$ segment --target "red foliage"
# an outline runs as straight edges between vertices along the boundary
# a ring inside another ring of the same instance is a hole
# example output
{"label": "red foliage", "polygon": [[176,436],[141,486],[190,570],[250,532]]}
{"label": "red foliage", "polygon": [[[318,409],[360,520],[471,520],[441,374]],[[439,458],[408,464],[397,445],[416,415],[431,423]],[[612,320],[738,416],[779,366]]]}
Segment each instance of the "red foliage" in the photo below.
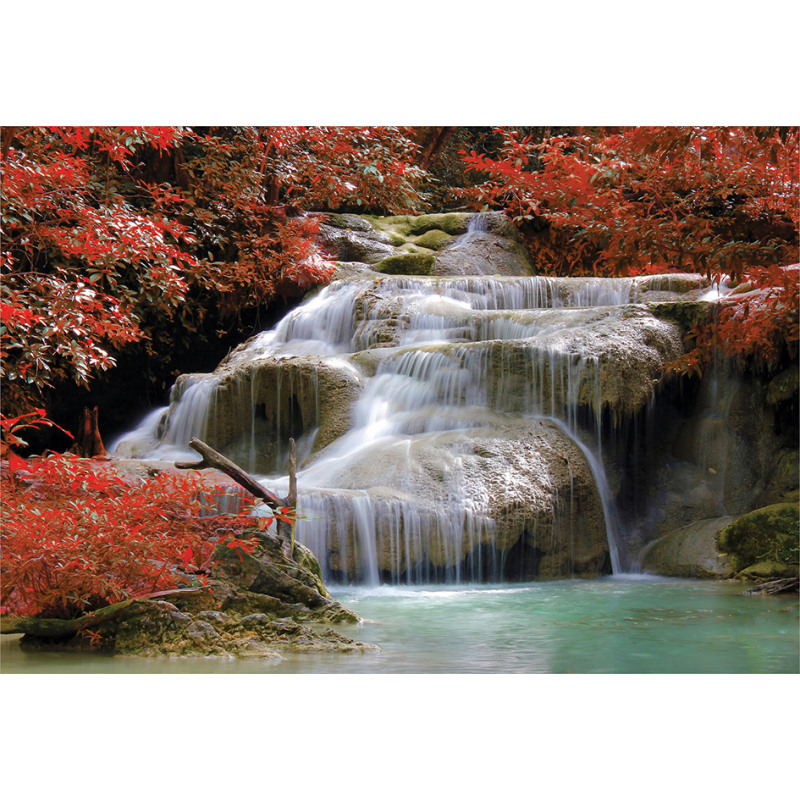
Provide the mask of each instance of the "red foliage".
{"label": "red foliage", "polygon": [[187,337],[203,335],[202,322],[211,308],[218,317],[293,296],[329,279],[333,268],[315,245],[316,222],[302,216],[302,209],[327,209],[344,203],[363,210],[410,211],[420,202],[420,181],[426,173],[414,164],[419,151],[409,128],[341,128],[296,126],[213,128],[205,132],[179,127],[102,127],[16,128],[4,130],[2,166],[2,295],[0,299],[0,374],[9,384],[7,399],[18,412],[40,403],[41,391],[72,379],[85,386],[96,373],[115,365],[114,352],[140,341],[150,356],[163,359],[167,340],[176,338],[172,318]]}
{"label": "red foliage", "polygon": [[419,182],[426,173],[413,163],[419,149],[410,137],[411,129],[285,126],[216,129],[196,140],[198,145],[184,166],[190,184],[182,212],[191,222],[204,252],[197,251],[201,266],[193,276],[205,288],[222,294],[224,303],[233,310],[302,294],[306,289],[329,280],[333,267],[316,246],[317,221],[301,216],[301,209],[325,210],[347,204],[364,211],[407,212],[420,204]]}
{"label": "red foliage", "polygon": [[778,266],[798,261],[800,175],[798,171],[798,128],[648,127],[589,131],[537,141],[530,136],[521,138],[515,129],[497,129],[503,143],[499,160],[474,152],[462,155],[469,168],[485,175],[485,181],[475,191],[476,203],[504,208],[527,232],[541,271],[562,274],[632,275],[673,271],[703,272],[718,279],[723,275],[752,285],[754,292],[729,297],[714,324],[693,331],[699,349],[687,355],[675,367],[685,371],[700,371],[714,348],[745,362],[776,364],[782,353],[797,357],[798,273]]}
{"label": "red foliage", "polygon": [[19,391],[36,390],[69,377],[85,385],[94,373],[114,365],[108,347],[120,347],[147,336],[141,325],[144,309],[153,305],[168,315],[184,300],[187,285],[180,271],[196,267],[197,261],[180,247],[187,237],[185,226],[149,210],[121,188],[124,181],[145,196],[146,188],[131,176],[131,164],[141,149],[171,147],[183,138],[179,128],[31,128],[16,132],[15,143],[3,152],[2,173],[3,210],[2,215],[3,242],[0,265],[3,275],[0,334],[1,375]]}
{"label": "red foliage", "polygon": [[[131,597],[186,585],[198,578],[194,573],[206,567],[213,546],[208,537],[208,525],[197,516],[203,508],[202,493],[211,489],[195,476],[162,475],[139,485],[129,486],[110,469],[83,459],[56,455],[26,463],[18,459],[4,471],[4,489],[0,517],[2,524],[2,612],[39,615],[65,619]],[[14,473],[17,482],[10,481],[9,471]]]}
{"label": "red foliage", "polygon": [[22,429],[54,424],[40,410],[14,419],[2,418],[2,445],[0,517],[2,554],[0,562],[0,613],[38,615],[54,618],[70,618],[121,600],[196,583],[206,584],[212,550],[218,541],[226,539],[228,547],[252,554],[256,543],[245,530],[253,525],[264,531],[277,519],[294,525],[296,509],[282,508],[265,517],[252,518],[253,502],[242,500],[236,514],[214,515],[218,498],[227,496],[225,488],[196,473],[162,474],[146,481],[131,484],[122,479],[107,463],[60,454],[26,461],[15,454],[12,448],[25,443],[18,435]]}
{"label": "red foliage", "polygon": [[0,458],[6,458],[20,460],[13,452],[12,447],[25,447],[28,443],[19,436],[20,431],[31,428],[44,427],[56,427],[72,439],[71,434],[47,418],[45,410],[38,408],[32,412],[12,418],[7,418],[0,413]]}
{"label": "red foliage", "polygon": [[715,353],[720,352],[734,360],[740,366],[764,367],[778,364],[784,354],[790,359],[798,359],[798,316],[800,280],[800,265],[788,267],[754,268],[747,271],[747,280],[738,287],[738,291],[722,298],[714,316],[708,321],[695,325],[689,333],[693,348],[668,367],[668,372],[701,375],[712,361]]}

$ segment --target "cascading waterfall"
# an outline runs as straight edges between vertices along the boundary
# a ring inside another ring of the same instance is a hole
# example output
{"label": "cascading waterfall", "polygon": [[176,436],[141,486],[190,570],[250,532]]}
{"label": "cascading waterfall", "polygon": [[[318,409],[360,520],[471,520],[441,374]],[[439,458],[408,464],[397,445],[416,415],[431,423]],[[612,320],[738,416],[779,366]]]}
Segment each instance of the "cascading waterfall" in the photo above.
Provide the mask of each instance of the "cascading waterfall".
{"label": "cascading waterfall", "polygon": [[[151,413],[137,430],[120,441],[116,455],[155,460],[194,458],[185,443],[197,435],[263,478],[275,491],[285,490],[285,447],[289,434],[298,439],[301,458],[298,539],[317,553],[326,578],[363,582],[497,579],[507,574],[509,560],[527,552],[534,574],[571,574],[579,558],[581,515],[590,501],[577,495],[576,463],[585,459],[599,495],[608,556],[614,573],[624,568],[613,502],[604,471],[601,446],[602,415],[610,391],[622,409],[633,393],[603,348],[637,326],[653,339],[660,323],[634,304],[642,291],[637,279],[597,279],[381,276],[374,274],[334,281],[285,317],[273,330],[258,335],[232,353],[210,376],[183,376],[174,387],[171,407]],[[488,463],[505,465],[505,473],[483,480],[475,477]],[[517,469],[539,470],[535,484],[521,484]],[[335,405],[349,391],[353,401]],[[566,476],[560,484],[554,476],[559,469]],[[551,466],[538,462],[549,452]],[[337,429],[330,420],[347,418]],[[534,513],[523,504],[538,503]]]}

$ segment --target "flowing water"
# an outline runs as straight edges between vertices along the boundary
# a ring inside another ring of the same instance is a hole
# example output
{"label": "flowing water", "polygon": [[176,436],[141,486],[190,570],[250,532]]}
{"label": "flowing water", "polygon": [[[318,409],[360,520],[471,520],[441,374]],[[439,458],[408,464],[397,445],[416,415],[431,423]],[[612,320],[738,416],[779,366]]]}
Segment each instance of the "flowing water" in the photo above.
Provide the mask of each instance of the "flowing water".
{"label": "flowing water", "polygon": [[3,637],[0,670],[4,673],[424,673],[797,673],[799,668],[798,597],[743,597],[741,585],[637,576],[622,576],[590,580],[572,580],[522,584],[394,586],[334,588],[334,597],[363,617],[364,624],[339,628],[345,635],[381,646],[380,654],[288,654],[279,664],[245,660],[107,657],[70,653],[22,653],[16,640]]}
{"label": "flowing water", "polygon": [[[326,580],[366,583],[497,580],[507,576],[511,540],[498,544],[503,521],[528,503],[526,529],[514,535],[540,557],[546,547],[560,547],[560,566],[549,574],[571,576],[583,521],[577,514],[589,501],[573,492],[577,454],[568,458],[569,482],[557,485],[552,458],[532,484],[515,483],[515,463],[530,462],[529,453],[520,451],[510,458],[503,508],[498,512],[497,487],[475,478],[474,441],[513,426],[517,442],[532,434],[534,423],[544,427],[562,456],[577,447],[591,472],[601,505],[611,572],[620,574],[632,561],[624,554],[611,492],[604,472],[601,423],[604,409],[636,409],[652,391],[652,376],[646,376],[641,390],[632,384],[631,371],[655,373],[656,365],[681,347],[675,331],[636,306],[645,285],[636,279],[575,279],[478,276],[431,278],[374,275],[336,281],[286,316],[274,330],[260,334],[233,352],[213,374],[183,376],[174,387],[171,407],[155,411],[117,446],[116,454],[151,460],[195,460],[185,443],[195,435],[258,475],[275,492],[286,494],[287,437],[297,438],[303,468],[298,475],[302,516],[296,537],[318,554]],[[321,385],[331,374],[360,388],[349,408],[329,411],[331,396]],[[332,414],[349,415],[349,427],[321,449],[315,441]],[[602,571],[598,562],[584,570],[588,575]],[[662,290],[670,290],[672,278],[664,275]],[[608,354],[620,352],[620,368]],[[536,564],[523,577],[538,575]]]}

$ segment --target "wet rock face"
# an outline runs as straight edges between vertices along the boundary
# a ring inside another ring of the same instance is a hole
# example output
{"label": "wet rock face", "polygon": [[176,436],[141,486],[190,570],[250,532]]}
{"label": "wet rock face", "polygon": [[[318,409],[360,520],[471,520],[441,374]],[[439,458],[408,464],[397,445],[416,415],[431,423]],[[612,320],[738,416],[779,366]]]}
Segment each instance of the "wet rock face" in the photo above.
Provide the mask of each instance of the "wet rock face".
{"label": "wet rock face", "polygon": [[306,449],[300,448],[301,457],[308,454],[308,448],[320,449],[342,435],[350,426],[352,407],[361,390],[361,381],[355,369],[311,356],[307,357],[266,359],[220,370],[205,436],[208,443],[251,471],[261,474],[277,471],[287,456],[286,446],[290,437],[300,440],[305,436],[308,441]]}
{"label": "wet rock face", "polygon": [[479,428],[418,437],[410,446],[378,451],[344,467],[337,476],[329,476],[327,484],[360,493],[357,501],[344,504],[334,490],[303,498],[316,522],[302,527],[304,538],[315,551],[328,553],[328,570],[342,580],[366,580],[367,547],[373,547],[378,573],[406,580],[440,579],[458,574],[465,579],[532,579],[538,577],[595,576],[610,571],[604,512],[591,470],[579,448],[563,431],[542,422],[516,421],[497,416],[492,424],[485,418]]}
{"label": "wet rock face", "polygon": [[377,271],[389,274],[430,275],[485,275],[528,276],[534,274],[533,265],[516,228],[501,211],[482,214],[454,213],[376,218],[353,215],[327,215],[320,229],[320,241],[336,260],[343,262],[361,262],[372,265]]}
{"label": "wet rock face", "polygon": [[443,276],[448,275],[482,275],[525,276],[534,274],[534,267],[524,246],[513,238],[485,231],[468,234],[438,251],[432,274]]}
{"label": "wet rock face", "polygon": [[618,459],[623,463],[628,459],[624,479],[627,483],[623,495],[636,500],[638,511],[627,519],[626,530],[630,536],[640,536],[639,543],[631,539],[631,552],[637,551],[640,546],[702,520],[739,515],[764,506],[798,501],[798,455],[795,435],[777,426],[776,409],[765,401],[770,382],[741,374],[722,362],[698,382],[687,382],[657,398],[654,406],[641,418],[638,435],[618,444]]}

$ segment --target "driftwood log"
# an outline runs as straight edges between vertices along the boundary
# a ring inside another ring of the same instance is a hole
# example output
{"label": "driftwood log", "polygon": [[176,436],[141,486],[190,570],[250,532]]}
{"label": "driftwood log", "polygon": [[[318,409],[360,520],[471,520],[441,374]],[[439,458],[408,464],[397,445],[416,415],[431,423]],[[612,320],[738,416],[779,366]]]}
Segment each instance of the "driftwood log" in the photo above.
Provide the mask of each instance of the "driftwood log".
{"label": "driftwood log", "polygon": [[765,595],[797,592],[800,585],[800,579],[795,578],[786,578],[770,581],[759,585],[745,591],[744,594],[749,595],[760,594]]}
{"label": "driftwood log", "polygon": [[74,635],[83,630],[98,627],[106,623],[136,613],[136,604],[143,600],[162,599],[199,593],[206,591],[206,587],[188,587],[176,589],[166,590],[125,600],[96,610],[73,619],[42,618],[34,616],[1,615],[0,620],[0,634],[28,634],[48,638],[66,638]]}
{"label": "driftwood log", "polygon": [[[192,438],[187,444],[202,456],[201,462],[175,462],[174,466],[178,469],[192,469],[199,470],[211,468],[216,469],[226,474],[253,496],[262,500],[273,510],[288,508],[294,513],[297,503],[296,454],[296,447],[294,438],[289,438],[289,494],[282,499],[268,490],[236,464],[197,438]],[[277,524],[277,532],[288,548],[288,557],[294,557],[294,525],[278,517]]]}

